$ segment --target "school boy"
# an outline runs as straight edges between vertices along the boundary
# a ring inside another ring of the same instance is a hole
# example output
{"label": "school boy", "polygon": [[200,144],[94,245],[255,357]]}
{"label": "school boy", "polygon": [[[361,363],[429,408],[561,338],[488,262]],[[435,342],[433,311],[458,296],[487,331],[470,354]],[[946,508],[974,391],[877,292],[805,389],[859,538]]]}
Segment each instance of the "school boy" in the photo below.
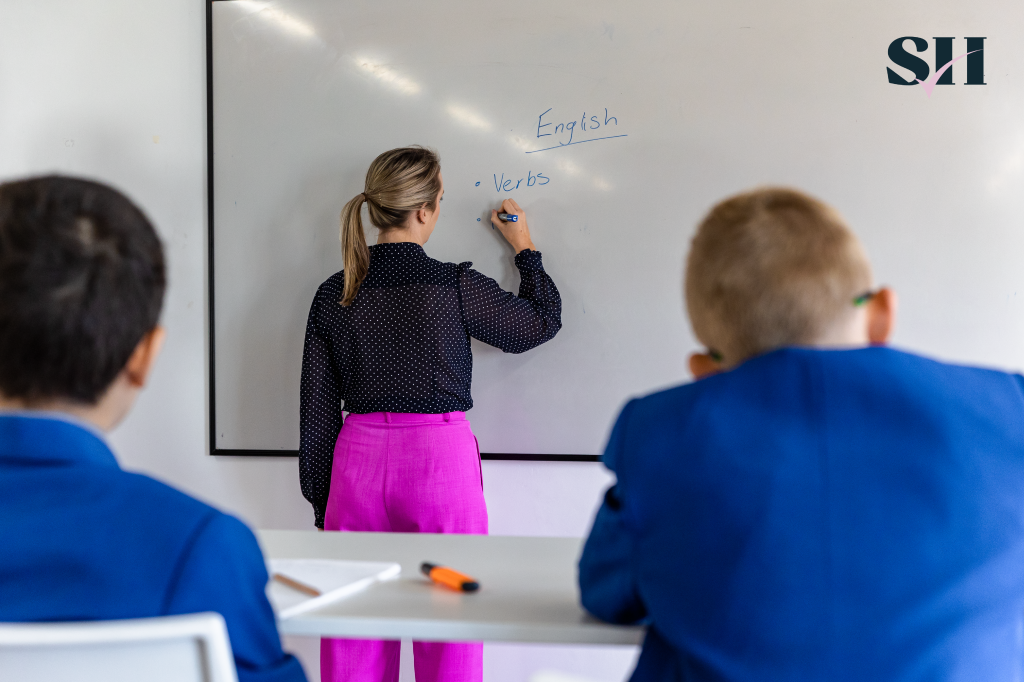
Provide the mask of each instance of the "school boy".
{"label": "school boy", "polygon": [[860,245],[837,214],[822,203],[795,191],[767,188],[733,197],[716,206],[700,225],[687,263],[686,300],[695,335],[709,350],[690,359],[698,381],[628,402],[615,424],[603,461],[618,476],[598,513],[579,565],[583,606],[600,618],[617,623],[647,622],[649,630],[632,680],[831,680],[1018,680],[1024,667],[1024,401],[1021,376],[942,363],[882,346],[892,329],[895,299],[888,289],[872,290],[870,267]]}
{"label": "school boy", "polygon": [[306,679],[296,659],[282,652],[273,613],[263,591],[268,577],[254,534],[239,521],[146,476],[121,471],[102,434],[122,420],[145,383],[164,336],[158,322],[165,285],[164,257],[158,237],[142,212],[116,190],[93,182],[63,177],[43,177],[0,185],[0,621],[69,621],[119,619],[214,611],[224,615],[240,682],[299,682]]}

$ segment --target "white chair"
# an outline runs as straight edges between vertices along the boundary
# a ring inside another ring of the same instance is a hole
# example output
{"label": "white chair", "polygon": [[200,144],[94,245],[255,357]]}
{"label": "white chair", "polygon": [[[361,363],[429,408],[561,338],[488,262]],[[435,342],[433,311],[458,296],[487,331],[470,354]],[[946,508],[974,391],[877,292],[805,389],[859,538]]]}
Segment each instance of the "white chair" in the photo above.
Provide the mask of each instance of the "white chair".
{"label": "white chair", "polygon": [[225,622],[219,613],[196,614],[127,620],[49,623],[0,623],[0,680],[7,682],[238,682]]}

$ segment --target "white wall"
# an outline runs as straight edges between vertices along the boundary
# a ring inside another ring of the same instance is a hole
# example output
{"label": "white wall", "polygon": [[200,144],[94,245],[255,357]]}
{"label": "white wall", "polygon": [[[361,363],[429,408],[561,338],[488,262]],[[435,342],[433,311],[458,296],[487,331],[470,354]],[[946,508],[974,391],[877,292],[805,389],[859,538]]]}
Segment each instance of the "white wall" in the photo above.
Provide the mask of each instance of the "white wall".
{"label": "white wall", "polygon": [[[164,239],[170,267],[170,284],[163,317],[169,339],[149,386],[126,422],[112,436],[113,443],[124,468],[146,472],[241,517],[259,528],[307,528],[313,517],[300,493],[295,459],[214,458],[207,455],[206,312],[206,202],[205,6],[202,0],[139,2],[135,0],[3,0],[0,4],[0,179],[51,171],[86,175],[117,185],[145,208]],[[582,536],[608,477],[598,465],[489,462],[483,468],[493,533]],[[634,650],[497,645],[486,648],[486,677],[490,682],[525,680],[539,670],[561,670],[595,680],[620,680],[629,668]],[[318,670],[316,643],[293,641],[313,678]]]}

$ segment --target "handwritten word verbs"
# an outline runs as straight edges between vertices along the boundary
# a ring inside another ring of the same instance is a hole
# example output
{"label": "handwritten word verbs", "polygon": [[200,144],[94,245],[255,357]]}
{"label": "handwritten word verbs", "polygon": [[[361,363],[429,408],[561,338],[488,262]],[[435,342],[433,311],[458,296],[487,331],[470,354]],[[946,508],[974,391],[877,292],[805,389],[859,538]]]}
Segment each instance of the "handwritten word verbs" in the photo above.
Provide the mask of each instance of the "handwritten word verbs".
{"label": "handwritten word verbs", "polygon": [[588,116],[585,110],[579,119],[560,123],[556,123],[549,119],[546,123],[544,118],[554,110],[550,108],[538,116],[537,132],[536,137],[540,138],[548,136],[555,136],[559,145],[567,145],[572,144],[574,135],[586,132],[594,132],[603,127],[618,126],[617,118],[609,114],[608,109],[604,108],[603,116],[599,114]]}
{"label": "handwritten word verbs", "polygon": [[496,191],[511,192],[521,187],[525,188],[527,187],[542,186],[550,183],[550,178],[539,172],[532,175],[532,171],[528,171],[527,177],[517,179],[505,177],[503,172],[500,177],[494,173],[494,183]]}

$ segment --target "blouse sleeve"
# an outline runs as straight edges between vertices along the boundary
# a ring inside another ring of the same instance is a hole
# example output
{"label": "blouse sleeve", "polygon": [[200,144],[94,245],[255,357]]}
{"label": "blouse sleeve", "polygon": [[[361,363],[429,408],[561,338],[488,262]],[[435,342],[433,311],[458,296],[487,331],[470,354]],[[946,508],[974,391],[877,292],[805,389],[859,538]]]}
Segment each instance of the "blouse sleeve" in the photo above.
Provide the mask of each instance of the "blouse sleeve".
{"label": "blouse sleeve", "polygon": [[300,482],[303,495],[313,505],[316,527],[323,528],[330,485],[334,447],[342,426],[342,420],[339,378],[331,358],[330,343],[319,322],[319,308],[323,300],[322,291],[318,291],[310,311],[305,338],[300,393],[300,445],[299,458]]}
{"label": "blouse sleeve", "polygon": [[501,289],[497,282],[468,267],[468,263],[461,267],[459,287],[463,317],[470,336],[509,353],[522,353],[552,339],[560,329],[561,302],[559,293],[554,283],[544,270],[540,252],[525,249],[516,255],[515,263],[520,272],[521,282],[518,297]]}

